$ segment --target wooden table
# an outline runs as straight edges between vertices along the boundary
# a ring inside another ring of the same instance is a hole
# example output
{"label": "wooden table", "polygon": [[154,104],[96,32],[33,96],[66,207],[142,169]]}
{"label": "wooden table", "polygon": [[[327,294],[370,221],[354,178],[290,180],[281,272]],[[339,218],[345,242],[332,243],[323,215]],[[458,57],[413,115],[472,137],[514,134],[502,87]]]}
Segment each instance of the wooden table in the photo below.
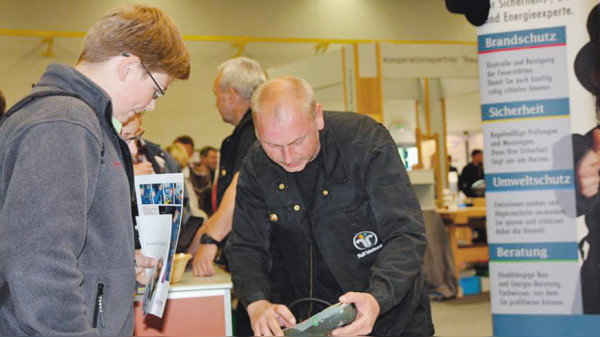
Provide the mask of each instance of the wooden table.
{"label": "wooden table", "polygon": [[441,216],[448,230],[449,242],[452,249],[454,259],[455,275],[458,282],[460,271],[464,263],[473,262],[489,261],[489,250],[487,244],[476,244],[465,246],[459,246],[456,233],[458,227],[468,227],[473,228],[485,226],[486,207],[471,207],[457,208],[456,210],[436,209],[437,213]]}
{"label": "wooden table", "polygon": [[178,335],[203,336],[232,336],[231,297],[230,293],[232,286],[230,274],[225,272],[219,268],[215,268],[215,275],[208,277],[194,277],[190,271],[186,271],[181,282],[171,285],[169,290],[168,299],[162,319],[151,315],[143,317],[141,296],[137,297],[134,307],[135,321],[134,336],[174,336]]}

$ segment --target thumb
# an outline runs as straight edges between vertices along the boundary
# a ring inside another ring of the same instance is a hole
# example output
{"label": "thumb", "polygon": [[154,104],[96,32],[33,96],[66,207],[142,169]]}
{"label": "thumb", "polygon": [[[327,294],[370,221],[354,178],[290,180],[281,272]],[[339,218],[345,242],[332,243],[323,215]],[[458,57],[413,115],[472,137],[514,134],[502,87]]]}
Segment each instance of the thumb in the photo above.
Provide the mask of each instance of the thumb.
{"label": "thumb", "polygon": [[600,156],[600,129],[596,128],[593,132],[593,146],[594,152]]}

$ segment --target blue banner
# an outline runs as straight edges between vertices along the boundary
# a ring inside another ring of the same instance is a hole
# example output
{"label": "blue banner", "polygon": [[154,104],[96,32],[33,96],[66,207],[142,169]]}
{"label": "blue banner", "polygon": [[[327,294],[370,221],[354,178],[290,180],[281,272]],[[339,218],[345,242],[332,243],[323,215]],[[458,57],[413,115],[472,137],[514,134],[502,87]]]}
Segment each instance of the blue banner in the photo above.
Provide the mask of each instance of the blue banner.
{"label": "blue banner", "polygon": [[485,174],[486,188],[486,193],[492,192],[522,191],[533,190],[551,190],[574,189],[574,174],[572,170],[558,170],[556,171],[528,172],[489,174]]}
{"label": "blue banner", "polygon": [[498,262],[505,261],[533,261],[556,260],[569,260],[578,261],[578,247],[577,242],[553,242],[551,243],[503,243],[489,244],[489,253],[490,261]]}
{"label": "blue banner", "polygon": [[600,315],[524,315],[492,314],[494,331],[494,336],[591,336],[600,334]]}
{"label": "blue banner", "polygon": [[561,98],[559,99],[536,100],[530,101],[489,104],[482,105],[482,120],[485,121],[511,119],[519,119],[534,118],[556,116],[569,116],[569,98]]}
{"label": "blue banner", "polygon": [[497,51],[521,49],[562,45],[566,44],[565,26],[560,27],[554,27],[539,29],[516,31],[498,33],[494,34],[480,35],[478,39],[479,54]]}

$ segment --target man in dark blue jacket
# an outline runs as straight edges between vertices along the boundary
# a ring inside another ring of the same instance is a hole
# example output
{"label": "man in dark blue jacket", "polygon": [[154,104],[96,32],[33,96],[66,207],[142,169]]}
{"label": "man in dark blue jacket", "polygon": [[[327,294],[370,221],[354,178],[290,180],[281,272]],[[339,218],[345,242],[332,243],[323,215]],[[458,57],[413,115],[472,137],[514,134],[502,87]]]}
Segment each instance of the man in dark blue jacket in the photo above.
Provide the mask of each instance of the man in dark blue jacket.
{"label": "man in dark blue jacket", "polygon": [[[232,233],[227,249],[236,294],[247,308],[255,335],[282,335],[281,326],[289,326],[297,322],[287,306],[292,301],[308,297],[333,302],[354,303],[359,314],[351,325],[333,331],[333,335],[353,335],[373,333],[377,335],[433,335],[428,296],[421,269],[426,243],[425,230],[421,210],[394,143],[387,130],[369,117],[351,113],[322,112],[320,105],[315,103],[313,90],[303,79],[288,77],[267,82],[256,91],[251,102],[258,142],[250,149],[239,174]],[[298,315],[304,319],[315,313],[315,308],[309,305]]]}

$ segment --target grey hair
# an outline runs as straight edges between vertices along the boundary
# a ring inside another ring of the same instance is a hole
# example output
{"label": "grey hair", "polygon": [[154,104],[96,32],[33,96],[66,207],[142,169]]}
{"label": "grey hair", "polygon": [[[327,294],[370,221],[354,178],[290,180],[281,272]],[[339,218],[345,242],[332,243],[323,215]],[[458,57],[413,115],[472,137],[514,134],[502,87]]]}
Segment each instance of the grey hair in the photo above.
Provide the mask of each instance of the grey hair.
{"label": "grey hair", "polygon": [[281,105],[289,103],[289,101],[285,102],[281,100],[283,97],[292,98],[300,102],[305,112],[309,112],[313,118],[316,118],[316,103],[314,90],[310,84],[305,80],[301,78],[293,76],[286,76],[268,81],[257,88],[251,100],[251,106],[254,117],[260,113],[260,108],[265,102],[276,103],[276,114],[275,118],[278,119],[282,117],[279,113]]}
{"label": "grey hair", "polygon": [[225,61],[218,67],[218,71],[221,76],[219,80],[219,85],[222,91],[231,88],[236,91],[237,94],[245,100],[249,102],[253,94],[257,87],[266,81],[266,76],[260,65],[257,61],[244,57],[239,57]]}

